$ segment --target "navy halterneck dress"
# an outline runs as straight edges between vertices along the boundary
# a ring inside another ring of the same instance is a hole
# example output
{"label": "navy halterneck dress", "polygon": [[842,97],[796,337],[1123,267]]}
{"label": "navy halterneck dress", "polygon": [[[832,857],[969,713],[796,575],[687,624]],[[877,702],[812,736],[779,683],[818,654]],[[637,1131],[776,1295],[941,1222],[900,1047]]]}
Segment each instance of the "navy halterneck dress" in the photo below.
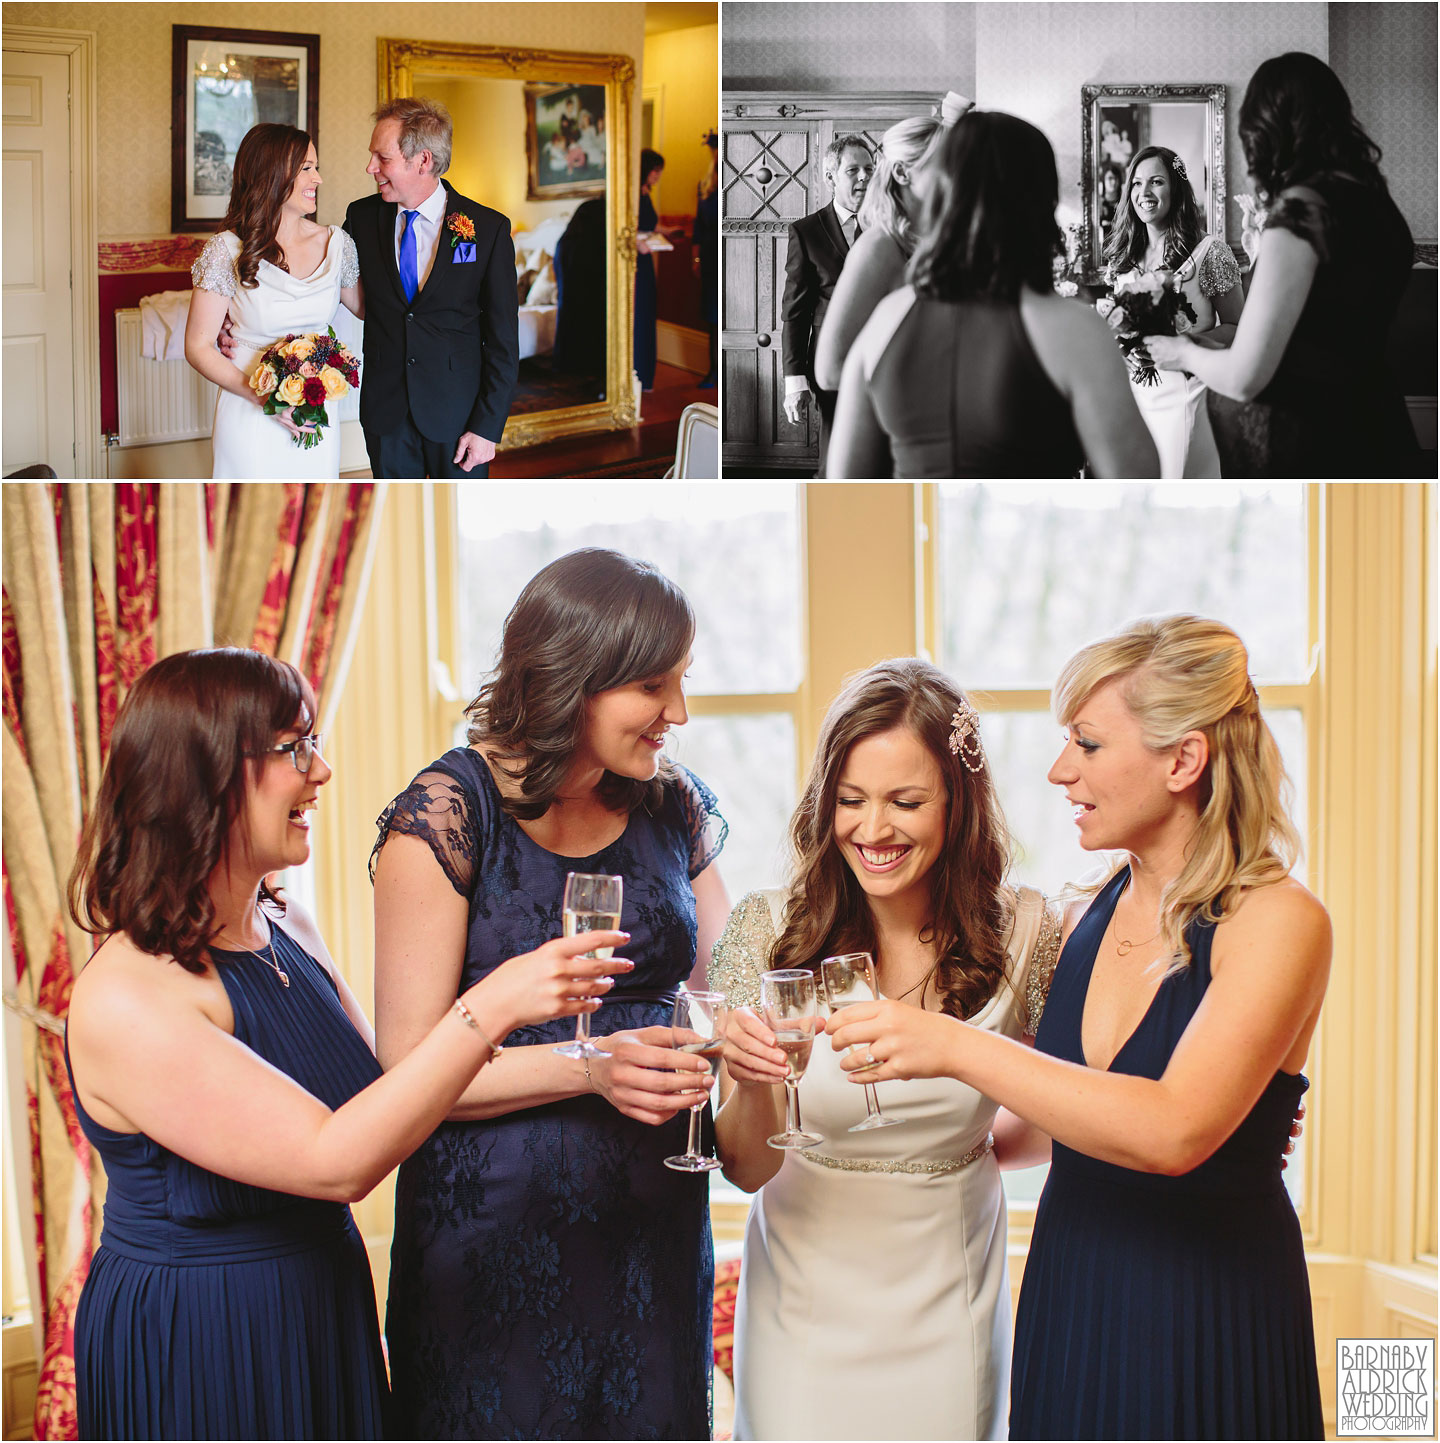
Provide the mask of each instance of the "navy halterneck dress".
{"label": "navy halterneck dress", "polygon": [[[405,1438],[708,1439],[713,1269],[706,1177],[669,1170],[662,1160],[683,1150],[688,1119],[682,1113],[658,1128],[627,1118],[598,1095],[587,1094],[478,1121],[443,1123],[400,1168],[386,1322],[393,1390],[392,1436]],[[621,927],[632,934],[624,953],[637,967],[617,982],[591,1020],[593,1036],[670,1022],[674,995],[695,964],[697,930],[692,880],[718,855],[725,834],[710,791],[679,766],[654,814],[636,810],[618,840],[589,857],[564,858],[539,846],[504,811],[490,770],[477,750],[460,746],[423,771],[381,816],[377,852],[392,831],[423,838],[470,911],[461,991],[507,960],[561,934],[562,891],[567,871],[620,874],[624,879]],[[505,1044],[551,1046],[575,1035],[573,1017],[512,1031]]]}
{"label": "navy halterneck dress", "polygon": [[[203,1169],[141,1134],[118,1133],[96,1123],[75,1095],[81,1128],[104,1161],[108,1181],[102,1237],[78,1304],[74,1331],[78,1420],[81,1438],[252,1439],[379,1438],[386,1387],[371,1274],[366,1252],[347,1206],[246,1185]],[[285,989],[265,960],[247,952],[211,948],[234,1013],[234,1037],[334,1110],[381,1075],[374,1056],[345,1013],[330,974],[277,925],[271,926],[276,959],[291,981]]]}
{"label": "navy halterneck dress", "polygon": [[[1298,1221],[1279,1167],[1297,1105],[1309,1082],[1302,1076],[1277,1071],[1247,1117],[1208,1160],[1179,1178],[1139,1172],[1082,1155],[1056,1141],[1036,1220],[1017,1311],[1010,1428],[1011,1439],[1324,1438],[1308,1277]],[[1103,888],[1068,940],[1055,971],[1035,1045],[1042,1052],[1085,1066],[1080,1025],[1097,950],[1130,872],[1124,867]],[[1150,1008],[1107,1070],[1158,1080],[1209,986],[1213,926],[1196,923],[1187,932],[1191,965],[1162,983]]]}

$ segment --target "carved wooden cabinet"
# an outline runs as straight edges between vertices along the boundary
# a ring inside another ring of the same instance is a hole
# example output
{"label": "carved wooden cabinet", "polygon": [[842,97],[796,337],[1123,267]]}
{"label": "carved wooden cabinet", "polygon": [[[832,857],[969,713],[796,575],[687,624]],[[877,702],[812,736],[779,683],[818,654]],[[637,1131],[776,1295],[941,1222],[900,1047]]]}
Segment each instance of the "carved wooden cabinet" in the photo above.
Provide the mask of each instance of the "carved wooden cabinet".
{"label": "carved wooden cabinet", "polygon": [[722,98],[722,149],[721,156],[723,269],[722,354],[723,380],[723,461],[727,477],[753,470],[793,470],[813,473],[818,463],[819,417],[812,402],[797,425],[785,419],[781,315],[789,224],[831,200],[821,172],[824,151],[836,134],[861,134],[875,147],[886,129],[901,118],[935,113],[936,97],[926,94],[822,95],[728,92]]}

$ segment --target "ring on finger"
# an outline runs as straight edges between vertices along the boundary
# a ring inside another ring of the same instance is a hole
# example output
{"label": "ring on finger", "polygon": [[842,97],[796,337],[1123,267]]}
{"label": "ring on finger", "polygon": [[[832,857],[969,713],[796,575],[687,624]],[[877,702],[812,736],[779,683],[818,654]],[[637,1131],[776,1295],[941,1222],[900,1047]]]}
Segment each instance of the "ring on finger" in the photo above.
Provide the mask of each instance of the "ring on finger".
{"label": "ring on finger", "polygon": [[878,1061],[874,1056],[871,1050],[867,1048],[865,1056],[865,1065],[866,1069],[878,1067],[882,1064]]}

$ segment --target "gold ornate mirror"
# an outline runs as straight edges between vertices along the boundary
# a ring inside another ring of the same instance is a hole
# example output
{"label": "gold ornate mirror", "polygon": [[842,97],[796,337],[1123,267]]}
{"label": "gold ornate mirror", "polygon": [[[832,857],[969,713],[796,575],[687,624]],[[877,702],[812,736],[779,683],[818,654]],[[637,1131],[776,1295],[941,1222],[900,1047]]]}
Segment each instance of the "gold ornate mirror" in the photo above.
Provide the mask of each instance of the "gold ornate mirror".
{"label": "gold ornate mirror", "polygon": [[[631,155],[634,61],[625,56],[379,39],[379,100],[423,95],[444,102],[454,119],[453,153],[446,179],[462,194],[507,216],[515,237],[520,308],[520,381],[501,443],[502,451],[585,432],[629,428],[639,420],[633,364],[633,316],[637,218],[635,163]],[[572,228],[564,286],[565,321],[561,323],[554,260],[558,239]]]}

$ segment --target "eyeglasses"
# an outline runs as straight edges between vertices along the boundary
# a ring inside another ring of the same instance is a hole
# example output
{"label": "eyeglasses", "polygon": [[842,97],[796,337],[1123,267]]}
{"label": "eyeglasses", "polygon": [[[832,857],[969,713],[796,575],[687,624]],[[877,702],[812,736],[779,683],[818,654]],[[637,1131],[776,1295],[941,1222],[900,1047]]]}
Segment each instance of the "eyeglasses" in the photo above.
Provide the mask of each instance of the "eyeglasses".
{"label": "eyeglasses", "polygon": [[320,755],[324,733],[313,733],[284,744],[279,744],[267,750],[272,753],[288,753],[296,770],[302,774],[308,774],[315,757]]}

